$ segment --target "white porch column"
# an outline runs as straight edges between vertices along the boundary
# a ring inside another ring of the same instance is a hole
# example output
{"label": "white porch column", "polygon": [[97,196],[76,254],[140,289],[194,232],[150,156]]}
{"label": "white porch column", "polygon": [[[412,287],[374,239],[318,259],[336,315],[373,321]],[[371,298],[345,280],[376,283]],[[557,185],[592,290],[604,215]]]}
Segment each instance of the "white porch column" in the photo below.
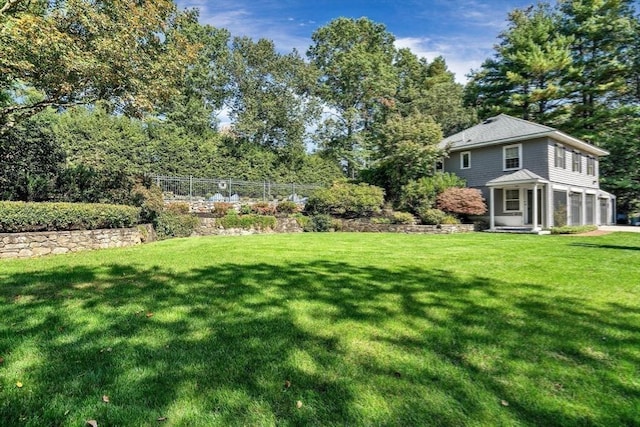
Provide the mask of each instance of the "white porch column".
{"label": "white porch column", "polygon": [[538,226],[538,202],[539,204],[538,195],[538,184],[536,183],[533,187],[533,195],[532,218],[532,223],[533,227],[532,230],[535,231],[539,231],[540,229]]}
{"label": "white porch column", "polygon": [[566,191],[566,209],[567,213],[566,214],[566,225],[570,226],[571,225],[573,224],[572,212],[571,197],[572,192],[570,189]]}
{"label": "white porch column", "polygon": [[489,187],[490,191],[489,209],[490,217],[490,230],[495,230],[495,219],[494,198],[494,187]]}
{"label": "white porch column", "polygon": [[586,193],[584,189],[582,191],[581,204],[582,202],[581,211],[582,211],[581,218],[581,225],[586,225],[586,216],[587,211],[586,206]]}

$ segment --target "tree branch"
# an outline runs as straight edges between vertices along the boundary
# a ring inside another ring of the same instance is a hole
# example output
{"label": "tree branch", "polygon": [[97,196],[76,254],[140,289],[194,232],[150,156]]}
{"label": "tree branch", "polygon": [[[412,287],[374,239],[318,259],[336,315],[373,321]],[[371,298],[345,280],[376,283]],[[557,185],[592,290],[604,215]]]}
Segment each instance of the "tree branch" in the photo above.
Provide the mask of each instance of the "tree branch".
{"label": "tree branch", "polygon": [[21,2],[23,0],[7,0],[3,7],[0,10],[0,16],[4,15],[7,12],[12,8]]}

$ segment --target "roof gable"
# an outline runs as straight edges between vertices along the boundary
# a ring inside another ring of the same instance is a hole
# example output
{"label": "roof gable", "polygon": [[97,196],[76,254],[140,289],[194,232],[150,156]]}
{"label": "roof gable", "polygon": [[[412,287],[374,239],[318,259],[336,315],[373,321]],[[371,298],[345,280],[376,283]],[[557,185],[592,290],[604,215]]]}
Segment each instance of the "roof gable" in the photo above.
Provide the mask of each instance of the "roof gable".
{"label": "roof gable", "polygon": [[440,147],[456,151],[489,145],[497,145],[512,142],[528,140],[543,137],[549,137],[561,142],[581,149],[595,155],[606,155],[608,152],[550,127],[510,116],[505,114],[500,114],[472,127],[443,139],[440,143]]}

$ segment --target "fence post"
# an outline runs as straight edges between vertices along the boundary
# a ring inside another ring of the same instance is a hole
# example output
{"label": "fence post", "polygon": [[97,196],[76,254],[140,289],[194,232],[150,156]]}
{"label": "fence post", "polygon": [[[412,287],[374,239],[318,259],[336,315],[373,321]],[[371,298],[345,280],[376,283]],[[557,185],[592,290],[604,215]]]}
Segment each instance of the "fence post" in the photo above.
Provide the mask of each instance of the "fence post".
{"label": "fence post", "polygon": [[266,196],[266,181],[263,181],[263,201],[267,201]]}
{"label": "fence post", "polygon": [[229,193],[229,202],[231,202],[232,192],[232,185],[231,187],[232,181],[230,177],[229,179],[228,189]]}
{"label": "fence post", "polygon": [[194,176],[190,175],[189,180],[189,201],[192,202],[193,183],[193,177]]}

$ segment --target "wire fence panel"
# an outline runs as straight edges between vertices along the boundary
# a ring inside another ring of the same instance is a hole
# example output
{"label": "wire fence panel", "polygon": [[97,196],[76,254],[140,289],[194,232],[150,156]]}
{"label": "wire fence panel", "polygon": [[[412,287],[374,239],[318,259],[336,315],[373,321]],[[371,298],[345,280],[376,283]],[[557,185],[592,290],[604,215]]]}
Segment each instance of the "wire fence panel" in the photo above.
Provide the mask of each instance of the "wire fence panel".
{"label": "wire fence panel", "polygon": [[296,202],[304,202],[313,191],[324,186],[319,184],[303,184],[289,183],[285,184],[268,181],[246,181],[227,178],[204,178],[152,175],[151,180],[162,189],[164,200],[196,200],[218,202],[263,201],[275,201],[290,200]]}

